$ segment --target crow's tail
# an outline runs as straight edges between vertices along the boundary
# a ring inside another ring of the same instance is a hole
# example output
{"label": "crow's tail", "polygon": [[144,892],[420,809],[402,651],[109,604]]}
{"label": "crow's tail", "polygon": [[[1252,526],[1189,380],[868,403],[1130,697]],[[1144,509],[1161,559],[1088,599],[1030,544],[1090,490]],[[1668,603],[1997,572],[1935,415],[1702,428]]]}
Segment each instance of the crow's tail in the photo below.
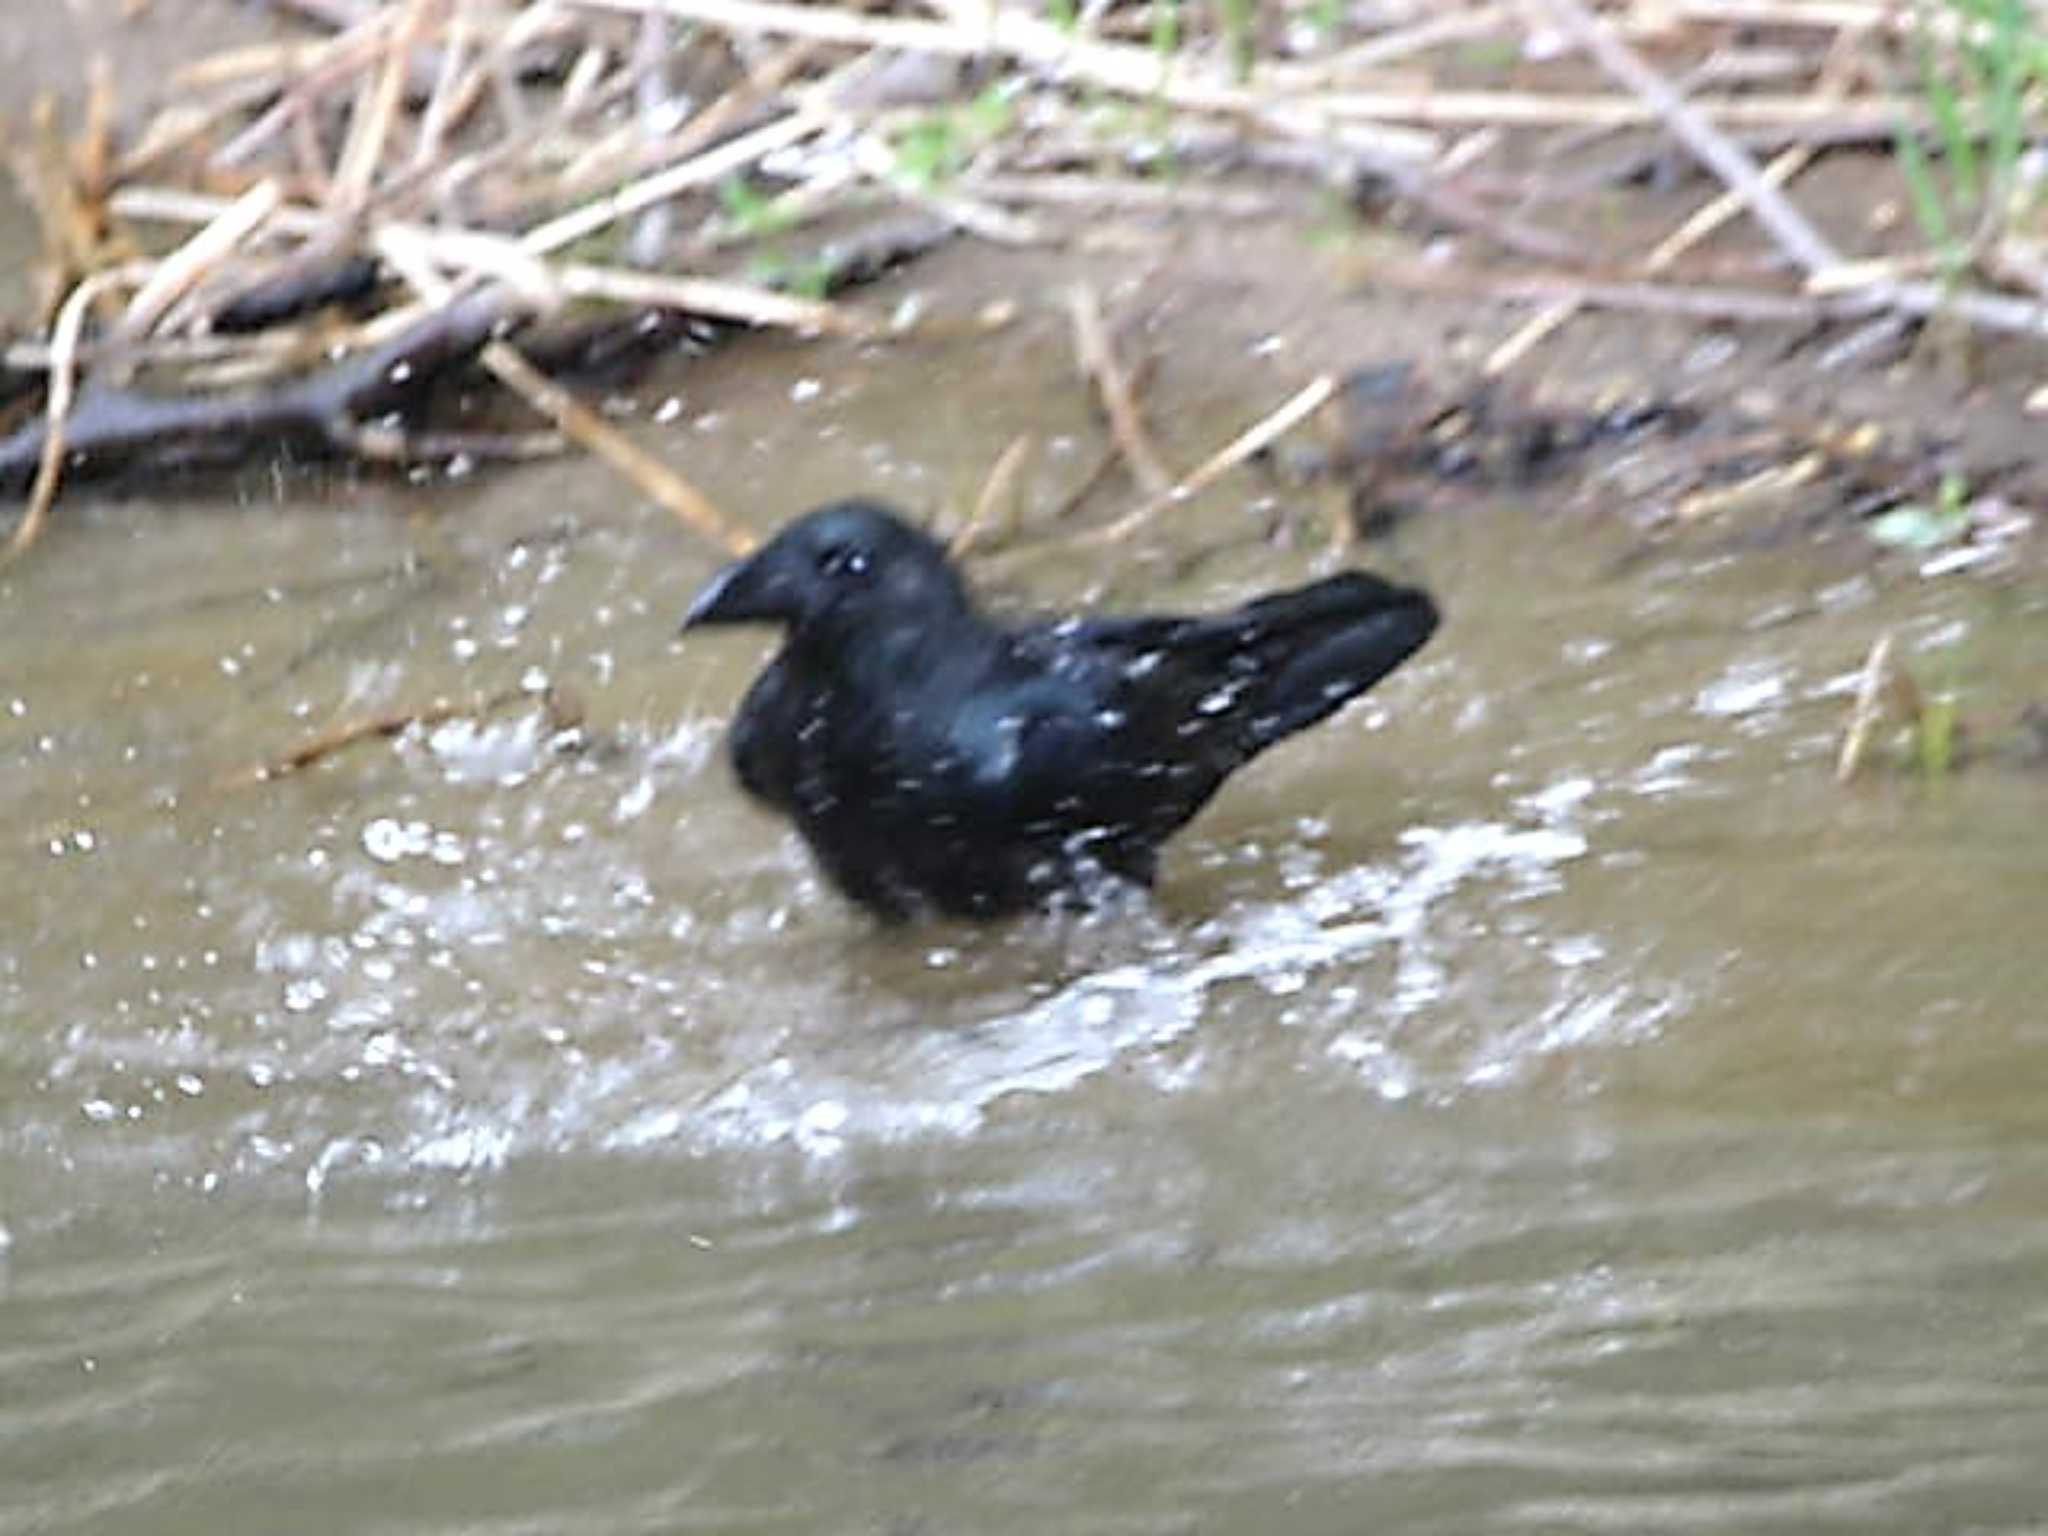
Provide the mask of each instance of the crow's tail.
{"label": "crow's tail", "polygon": [[1296,590],[1260,599],[1229,617],[1239,628],[1240,644],[1256,654],[1258,667],[1241,714],[1247,756],[1318,722],[1373,686],[1421,647],[1439,625],[1438,608],[1427,593],[1362,572],[1347,572]]}

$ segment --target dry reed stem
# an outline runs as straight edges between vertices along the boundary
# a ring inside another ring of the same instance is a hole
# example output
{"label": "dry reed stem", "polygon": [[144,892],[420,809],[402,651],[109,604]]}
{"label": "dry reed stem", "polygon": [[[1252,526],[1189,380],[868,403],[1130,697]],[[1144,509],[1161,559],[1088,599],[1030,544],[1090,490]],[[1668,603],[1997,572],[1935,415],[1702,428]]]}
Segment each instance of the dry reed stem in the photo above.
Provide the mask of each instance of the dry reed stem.
{"label": "dry reed stem", "polygon": [[[1743,210],[1746,205],[1741,195],[1728,189],[1686,218],[1645,256],[1637,269],[1648,277],[1660,273]],[[1585,299],[1568,296],[1547,305],[1502,343],[1486,360],[1482,372],[1489,376],[1501,375],[1587,306]],[[1818,95],[1839,101],[1857,62],[1850,33],[1838,37],[1818,82]],[[1763,169],[1762,180],[1771,187],[1782,187],[1808,167],[1819,151],[1814,145],[1800,144],[1788,148]]]}
{"label": "dry reed stem", "polygon": [[[194,366],[231,360],[298,357],[305,354],[308,344],[305,335],[281,328],[247,335],[158,336],[116,346],[106,339],[81,341],[76,354],[79,365],[88,366],[117,355],[124,363],[139,366]],[[52,366],[53,348],[48,341],[19,341],[0,349],[0,367],[18,371],[47,370]]]}
{"label": "dry reed stem", "polygon": [[546,255],[684,191],[712,184],[749,167],[767,155],[815,135],[827,125],[826,114],[808,106],[712,149],[643,177],[533,227],[520,240],[532,254]]}
{"label": "dry reed stem", "polygon": [[394,267],[411,260],[507,283],[540,309],[554,307],[564,297],[599,299],[617,303],[688,312],[751,325],[856,337],[887,335],[887,326],[840,305],[728,280],[679,276],[582,263],[551,266],[526,252],[518,240],[468,231],[441,231],[408,224],[380,224],[372,238],[381,250],[390,246]]}
{"label": "dry reed stem", "polygon": [[[861,203],[889,196],[885,193],[868,189],[856,167],[843,162],[820,171],[805,182],[768,200],[764,212],[770,227],[784,234]],[[685,255],[699,257],[754,242],[760,237],[750,229],[713,227],[699,233],[685,248]]]}
{"label": "dry reed stem", "polygon": [[[629,180],[703,152],[747,112],[763,108],[812,59],[814,45],[803,43],[784,49],[748,71],[747,77],[705,106],[671,134],[650,143],[640,122],[623,126],[573,157],[563,171],[559,183],[565,190],[585,188],[604,179]],[[630,170],[620,173],[613,164],[623,159],[632,161]]]}
{"label": "dry reed stem", "polygon": [[1272,67],[1265,76],[1273,87],[1280,90],[1323,89],[1353,73],[1378,68],[1451,43],[1470,42],[1498,34],[1515,19],[1508,6],[1483,3],[1462,11],[1396,27],[1372,39],[1309,64]]}
{"label": "dry reed stem", "polygon": [[322,44],[314,56],[280,83],[280,94],[274,105],[208,158],[214,170],[232,169],[247,162],[288,127],[294,114],[326,95],[376,58],[387,34],[399,19],[396,10],[379,10]]}
{"label": "dry reed stem", "polygon": [[66,447],[66,427],[76,395],[78,349],[86,314],[101,292],[134,278],[133,272],[125,269],[110,269],[81,279],[60,307],[52,332],[50,378],[46,408],[47,425],[35,478],[22,517],[0,554],[0,570],[13,564],[29,550],[45,527],[60,486]]}
{"label": "dry reed stem", "polygon": [[502,382],[557,425],[563,434],[591,451],[678,519],[684,526],[734,556],[745,555],[759,543],[755,535],[732,520],[698,488],[674,469],[639,447],[534,366],[511,344],[499,340],[486,346],[479,359]]}
{"label": "dry reed stem", "polygon": [[1894,636],[1888,630],[1873,643],[1861,673],[1836,764],[1836,781],[1843,785],[1850,783],[1859,771],[1867,750],[1870,735],[1883,716],[1887,678],[1892,674],[1891,657]]}
{"label": "dry reed stem", "polygon": [[559,307],[565,294],[549,265],[525,252],[516,242],[467,230],[435,230],[393,222],[380,224],[371,231],[370,244],[395,270],[408,275],[425,267],[496,281],[518,293],[533,309],[545,311]]}
{"label": "dry reed stem", "polygon": [[[660,200],[718,180],[822,128],[822,117],[800,110],[758,130],[638,180],[547,221],[516,238],[437,230],[393,221],[380,226],[380,234],[441,253],[459,266],[490,266],[498,276],[512,276],[516,260],[527,283],[556,281],[537,258],[581,239]],[[870,334],[875,327],[840,308],[710,280],[664,280],[585,267],[579,280],[588,291],[636,289],[643,297],[632,302],[661,302],[654,295],[664,292],[690,308],[699,300],[707,311],[755,324],[786,325],[844,334]],[[224,216],[234,205],[224,198],[160,187],[129,187],[115,194],[112,205],[123,217],[209,223]],[[272,211],[276,228],[304,237],[316,236],[330,227],[327,215],[303,205],[281,204]]]}
{"label": "dry reed stem", "polygon": [[[595,43],[589,43],[582,48],[564,78],[550,114],[558,127],[565,127],[577,120],[597,96],[599,86],[610,69],[612,61],[609,50]],[[631,71],[637,85],[660,60],[642,61],[636,58]]]}
{"label": "dry reed stem", "polygon": [[568,696],[551,688],[538,693],[520,687],[507,689],[465,705],[443,699],[424,707],[392,710],[376,715],[335,723],[268,760],[246,769],[222,775],[213,782],[220,788],[248,787],[298,773],[350,746],[368,740],[393,738],[409,730],[427,728],[460,718],[484,719],[515,703],[539,703],[554,733],[572,729],[581,722],[581,710]]}
{"label": "dry reed stem", "polygon": [[457,89],[463,76],[473,42],[473,0],[454,0],[435,81],[422,112],[414,149],[413,169],[423,171],[439,163],[444,138],[456,120]]}
{"label": "dry reed stem", "polygon": [[1834,266],[1818,269],[1809,275],[1804,284],[1805,292],[1818,296],[1868,291],[1899,280],[1923,278],[1942,267],[1943,257],[1936,252],[1917,252],[1897,256],[1842,261]]}
{"label": "dry reed stem", "polygon": [[1680,498],[1673,513],[1680,523],[1693,523],[1712,517],[1726,518],[1759,508],[1785,504],[1821,478],[1830,466],[1826,453],[1810,452],[1786,463],[1771,465],[1735,483],[1711,487]]}
{"label": "dry reed stem", "polygon": [[[1743,201],[1782,250],[1808,275],[1840,267],[1843,257],[1795,205],[1766,180],[1748,153],[1724,134],[1577,0],[1546,0],[1599,63],[1653,106],[1674,134]],[[1953,316],[1979,328],[2048,337],[2048,311],[2037,301],[1975,291],[1956,292],[1935,281],[1902,282],[1881,280],[1860,291],[1866,310],[1894,309],[1923,318],[1939,314]]]}
{"label": "dry reed stem", "polygon": [[111,338],[117,343],[138,340],[150,334],[168,310],[210,272],[261,229],[282,202],[282,191],[275,180],[267,179],[255,185],[159,262],[132,298]]}
{"label": "dry reed stem", "polygon": [[346,214],[360,210],[367,202],[401,106],[412,49],[427,28],[430,13],[440,5],[440,0],[400,0],[398,20],[385,36],[380,67],[363,75],[347,138],[334,168],[332,198]]}
{"label": "dry reed stem", "polygon": [[[1766,182],[1752,158],[1714,125],[1700,108],[1682,97],[1674,86],[1579,0],[1545,0],[1551,12],[1603,69],[1636,94],[1645,108],[1661,120],[1695,157],[1738,195],[1777,245],[1806,272],[1833,265],[1841,259],[1833,247],[1791,202]],[[1808,103],[1832,111],[1832,102]]]}
{"label": "dry reed stem", "polygon": [[114,168],[117,180],[126,180],[139,175],[160,160],[195,143],[225,119],[271,100],[276,93],[274,84],[266,79],[222,93],[203,105],[180,101],[159,111],[145,127],[133,145],[122,153]]}
{"label": "dry reed stem", "polygon": [[571,262],[554,273],[564,292],[574,297],[602,299],[618,303],[681,311],[752,325],[859,338],[873,338],[890,334],[886,325],[845,306],[722,279],[667,275]]}
{"label": "dry reed stem", "polygon": [[[973,23],[948,23],[873,16],[825,7],[807,7],[766,0],[575,0],[584,7],[640,14],[652,10],[737,31],[805,37],[818,42],[961,57],[1004,57],[1064,79],[1182,109],[1256,116],[1277,101],[1271,91],[1221,82],[1211,71],[1143,46],[1095,41],[1072,34],[1050,21],[1013,8],[976,9]],[[1436,149],[1433,136],[1379,125],[1371,130],[1374,150],[1391,158],[1418,164]]]}
{"label": "dry reed stem", "polygon": [[[123,187],[114,192],[109,201],[110,211],[122,218],[185,224],[206,224],[223,216],[235,205],[235,199],[209,193],[188,191],[172,187],[147,184]],[[270,222],[277,231],[300,237],[312,237],[331,227],[321,211],[301,203],[281,202],[274,211]]]}
{"label": "dry reed stem", "polygon": [[320,40],[257,43],[233,47],[176,67],[171,74],[169,84],[179,92],[192,92],[218,86],[254,85],[266,96],[275,92],[278,80],[303,73],[330,54],[337,40],[331,36]]}
{"label": "dry reed stem", "polygon": [[93,204],[102,202],[112,184],[115,161],[114,147],[116,90],[111,62],[103,52],[95,52],[90,59],[84,123],[74,151],[73,175],[84,199]]}
{"label": "dry reed stem", "polygon": [[1124,541],[1165,507],[1190,499],[1310,417],[1337,393],[1338,382],[1334,375],[1323,375],[1224,445],[1186,477],[1113,522],[1066,541],[1073,546],[1092,547]]}
{"label": "dry reed stem", "polygon": [[977,543],[984,531],[995,521],[999,509],[1009,506],[1011,516],[1002,519],[1006,527],[1014,522],[1017,483],[1023,466],[1035,445],[1034,437],[1026,432],[1015,438],[997,458],[986,477],[968,521],[950,543],[948,552],[956,559],[966,556]]}
{"label": "dry reed stem", "polygon": [[[1536,128],[1623,128],[1668,121],[1652,101],[1608,94],[1422,91],[1414,92],[1336,93],[1302,102],[1302,108],[1318,110],[1338,121],[1402,122],[1445,128],[1492,126]],[[1700,118],[1724,130],[1767,131],[1795,138],[1811,133],[1888,138],[1901,121],[1918,121],[1919,105],[1908,97],[1880,97],[1849,104],[1817,102],[1809,97],[1757,95],[1695,102],[1688,105]]]}
{"label": "dry reed stem", "polygon": [[[1668,0],[1673,21],[1691,20],[1712,23],[1884,33],[1901,38],[1919,35],[1922,28],[1941,41],[1952,42],[1962,35],[1965,25],[1956,10],[1947,7],[1900,5],[1888,0]],[[1981,37],[1987,29],[1980,21],[1966,24]]]}
{"label": "dry reed stem", "polygon": [[1164,466],[1146,428],[1127,375],[1115,355],[1094,289],[1082,282],[1068,291],[1068,306],[1074,329],[1076,350],[1085,373],[1093,380],[1101,397],[1115,439],[1140,489],[1153,499],[1165,495],[1173,485],[1173,477]]}
{"label": "dry reed stem", "polygon": [[[498,340],[487,343],[478,355],[483,366],[559,429],[615,469],[692,530],[736,556],[755,548],[755,536],[729,519],[707,496],[677,472],[640,448],[536,367],[509,342]],[[418,257],[417,250],[402,243],[386,252],[401,275],[431,309],[447,305],[458,292]]]}
{"label": "dry reed stem", "polygon": [[1104,207],[1120,211],[1159,211],[1250,219],[1275,217],[1282,205],[1277,198],[1261,192],[1241,189],[1175,185],[1133,178],[1052,173],[1040,175],[976,175],[963,183],[982,197],[1000,203],[1031,203],[1055,206]]}
{"label": "dry reed stem", "polygon": [[1879,298],[1867,292],[1828,297],[1717,285],[1608,281],[1589,279],[1573,273],[1537,271],[1499,277],[1455,273],[1413,262],[1376,264],[1371,274],[1374,284],[1406,291],[1455,298],[1486,298],[1516,302],[1572,302],[1588,307],[1742,322],[1807,324],[1822,320],[1866,316],[1886,308]]}

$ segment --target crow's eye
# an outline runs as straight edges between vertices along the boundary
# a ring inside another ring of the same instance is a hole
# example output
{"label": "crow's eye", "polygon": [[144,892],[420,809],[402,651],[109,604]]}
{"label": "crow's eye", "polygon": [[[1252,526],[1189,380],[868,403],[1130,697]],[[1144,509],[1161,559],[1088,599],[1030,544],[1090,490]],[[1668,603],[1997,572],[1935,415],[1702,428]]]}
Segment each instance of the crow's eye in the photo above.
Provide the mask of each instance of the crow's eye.
{"label": "crow's eye", "polygon": [[866,572],[869,562],[867,554],[858,548],[845,545],[833,545],[821,550],[817,557],[817,569],[824,574],[834,576],[845,575],[860,576]]}

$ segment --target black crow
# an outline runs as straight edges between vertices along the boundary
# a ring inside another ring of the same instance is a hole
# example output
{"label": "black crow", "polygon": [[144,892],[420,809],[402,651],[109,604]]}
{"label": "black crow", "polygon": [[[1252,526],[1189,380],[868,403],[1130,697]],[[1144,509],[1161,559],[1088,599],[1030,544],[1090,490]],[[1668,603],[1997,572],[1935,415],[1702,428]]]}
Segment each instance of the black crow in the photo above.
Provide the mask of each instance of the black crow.
{"label": "black crow", "polygon": [[779,624],[786,642],[747,694],[731,730],[730,751],[743,787],[794,822],[834,885],[887,920],[928,912],[984,919],[1082,897],[1107,873],[1150,886],[1162,842],[1195,815],[1233,771],[1270,745],[1329,716],[1421,647],[1439,621],[1428,594],[1350,571],[1213,616],[1079,618],[1007,628],[980,615],[943,546],[878,503],[850,499],[811,512],[714,578],[689,609],[683,625]]}

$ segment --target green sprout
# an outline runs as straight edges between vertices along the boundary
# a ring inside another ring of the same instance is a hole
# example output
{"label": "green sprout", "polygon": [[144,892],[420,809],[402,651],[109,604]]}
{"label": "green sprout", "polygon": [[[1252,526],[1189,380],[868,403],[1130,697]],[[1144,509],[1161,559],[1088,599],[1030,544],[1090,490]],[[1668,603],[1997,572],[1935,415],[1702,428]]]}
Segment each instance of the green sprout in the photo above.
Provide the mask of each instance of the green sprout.
{"label": "green sprout", "polygon": [[1915,502],[1901,504],[1870,520],[1865,526],[1870,537],[1890,547],[1924,553],[1958,542],[1969,530],[1971,519],[1968,484],[1960,473],[1944,473],[1932,503]]}
{"label": "green sprout", "polygon": [[1914,765],[1923,781],[1936,784],[1946,779],[1954,769],[1957,743],[1958,706],[1954,696],[1944,695],[1924,701],[1912,725],[1911,746]]}
{"label": "green sprout", "polygon": [[930,190],[943,185],[964,171],[976,152],[1002,135],[1010,124],[1013,112],[1009,93],[999,85],[989,87],[964,105],[948,107],[919,116],[903,127],[892,141],[896,172],[915,187]]}
{"label": "green sprout", "polygon": [[744,177],[735,175],[718,183],[717,193],[725,218],[736,232],[748,238],[766,238],[787,230],[794,222],[788,211],[778,201],[763,194]]}
{"label": "green sprout", "polygon": [[802,298],[816,300],[826,299],[832,290],[837,271],[835,263],[823,254],[801,258],[792,258],[781,253],[770,252],[749,263],[750,276],[761,286]]}
{"label": "green sprout", "polygon": [[1954,283],[2010,213],[2027,132],[2027,109],[2048,77],[2048,43],[2027,0],[1943,0],[1951,37],[1942,40],[1924,12],[1919,41],[1921,85],[1938,160],[1913,125],[1902,126],[1897,137],[1899,159],[1915,218],[1934,251],[1946,282]]}
{"label": "green sprout", "polygon": [[1256,55],[1256,44],[1253,25],[1254,18],[1252,0],[1215,0],[1234,76],[1241,83],[1249,80],[1253,71]]}

